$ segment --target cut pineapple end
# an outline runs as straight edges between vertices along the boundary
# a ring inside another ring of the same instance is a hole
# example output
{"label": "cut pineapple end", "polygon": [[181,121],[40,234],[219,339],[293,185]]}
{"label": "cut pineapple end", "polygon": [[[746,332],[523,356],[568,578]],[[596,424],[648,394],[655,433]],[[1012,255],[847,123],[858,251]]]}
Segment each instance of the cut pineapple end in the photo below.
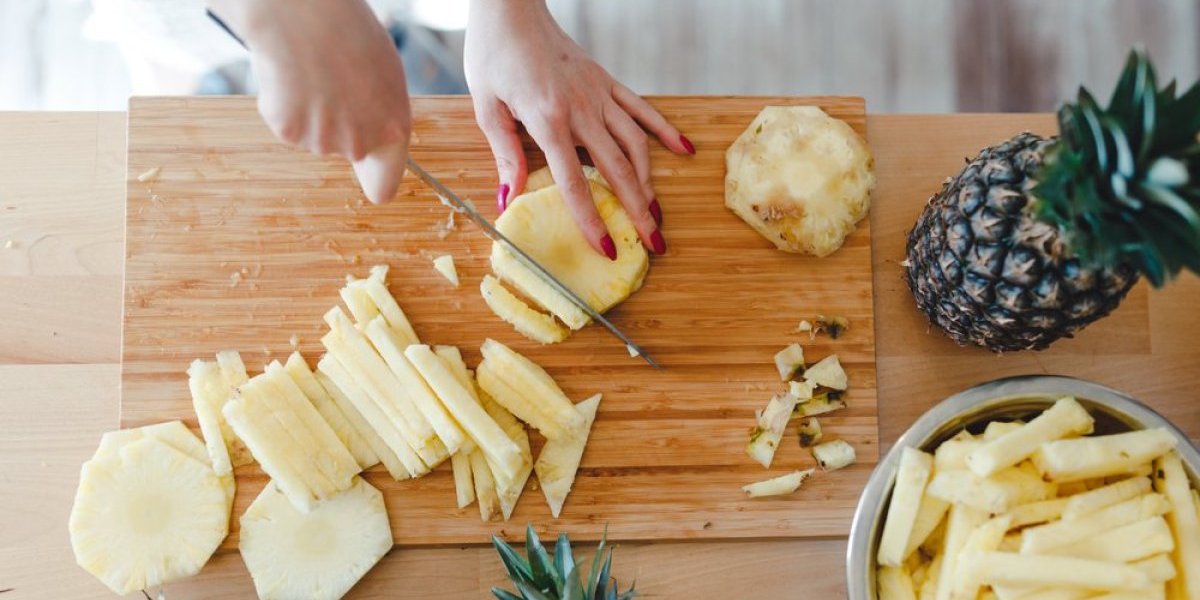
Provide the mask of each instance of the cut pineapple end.
{"label": "cut pineapple end", "polygon": [[831,471],[840,469],[853,464],[856,460],[856,453],[853,447],[843,440],[835,440],[819,444],[811,448],[811,452],[823,471]]}
{"label": "cut pineapple end", "polygon": [[741,487],[748,497],[753,498],[787,495],[793,493],[798,490],[802,483],[814,473],[814,469],[798,470],[788,474],[770,479],[749,484]]}
{"label": "cut pineapple end", "polygon": [[493,275],[486,275],[481,282],[480,291],[488,307],[500,318],[511,325],[520,333],[530,339],[542,344],[549,344],[561,342],[570,334],[569,330],[561,325],[551,315],[537,311],[508,290]]}
{"label": "cut pineapple end", "polygon": [[77,562],[115,592],[123,595],[197,574],[227,534],[229,517],[226,487],[209,465],[155,438],[145,437],[123,445],[115,455],[85,463],[69,521],[70,538]]}
{"label": "cut pineapple end", "polygon": [[802,347],[799,344],[793,343],[777,353],[773,358],[782,382],[790,380],[795,373],[804,367],[804,355]]}
{"label": "cut pineapple end", "polygon": [[393,540],[382,494],[357,476],[350,488],[323,502],[306,515],[297,511],[273,485],[266,486],[240,519],[239,549],[260,598],[296,598],[337,599],[346,594],[378,561],[392,546]]}
{"label": "cut pineapple end", "polygon": [[460,282],[455,263],[452,255],[443,255],[433,259],[434,268],[455,287],[459,286]]}
{"label": "cut pineapple end", "polygon": [[800,445],[805,448],[809,448],[819,443],[823,435],[821,427],[817,418],[813,417],[811,418],[805,418],[801,423],[798,431]]}
{"label": "cut pineapple end", "polygon": [[767,406],[759,415],[756,427],[751,431],[750,440],[747,446],[747,453],[765,468],[769,468],[781,440],[785,428],[797,401],[795,397],[789,394],[779,394],[771,398]]}

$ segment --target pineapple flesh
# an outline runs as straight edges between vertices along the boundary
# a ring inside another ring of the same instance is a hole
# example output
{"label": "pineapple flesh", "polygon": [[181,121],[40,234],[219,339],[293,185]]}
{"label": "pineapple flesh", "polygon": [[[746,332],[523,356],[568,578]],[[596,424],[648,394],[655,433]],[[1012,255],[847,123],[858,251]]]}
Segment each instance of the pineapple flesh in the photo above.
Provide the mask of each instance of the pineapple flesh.
{"label": "pineapple flesh", "polygon": [[568,495],[573,485],[587,442],[587,438],[596,415],[601,398],[600,393],[578,403],[576,408],[584,418],[585,428],[581,436],[565,440],[549,441],[545,444],[533,468],[537,474],[538,480],[554,518],[558,518]]}
{"label": "pineapple flesh", "polygon": [[[216,352],[216,361],[228,390],[227,400],[231,397],[238,387],[248,381],[248,376],[245,365],[238,351],[232,350]],[[233,467],[248,465],[254,462],[253,457],[249,450],[223,418],[220,420],[222,437],[226,444],[228,453]]]}
{"label": "pineapple flesh", "polygon": [[200,460],[154,437],[146,436],[123,445],[113,454],[107,454],[84,463],[69,523],[70,538],[77,562],[116,593],[122,595],[171,582],[198,573],[228,532],[229,510],[226,490],[206,458]]}
{"label": "pineapple flesh", "polygon": [[1102,108],[1085,88],[1059,111],[1060,138],[1046,138],[1027,132],[985,149],[933,196],[909,235],[906,252],[907,280],[919,309],[959,345],[979,345],[996,352],[1044,348],[1114,311],[1141,274],[1158,287],[1184,268],[1200,269],[1200,160],[1194,144],[1200,131],[1200,84],[1177,96],[1174,82],[1158,89],[1153,67],[1144,53],[1132,52],[1107,108]]}
{"label": "pineapple flesh", "polygon": [[844,122],[833,118],[815,106],[768,106],[762,110],[726,152],[725,205],[780,250],[823,257],[836,251],[868,211],[871,191],[875,183],[872,155],[865,141]]}
{"label": "pineapple flesh", "polygon": [[551,344],[563,341],[569,334],[569,330],[560,324],[550,315],[534,309],[508,290],[494,276],[486,275],[482,280],[480,290],[486,304],[500,318],[511,325],[520,333],[530,339],[542,344]]}
{"label": "pineapple flesh", "polygon": [[321,599],[335,600],[344,596],[392,547],[393,539],[382,494],[358,476],[348,489],[326,500],[308,513],[297,511],[284,495],[268,484],[240,519],[239,551],[254,582],[258,597],[264,600]]}
{"label": "pineapple flesh", "polygon": [[[496,228],[598,312],[604,312],[626,299],[641,286],[649,266],[648,253],[642,245],[631,220],[616,197],[597,177],[590,178],[589,184],[596,207],[616,245],[617,259],[612,261],[598,254],[584,238],[557,186],[544,184],[549,175],[539,172],[530,175],[531,186],[511,203],[509,207],[496,221]],[[588,316],[565,297],[536,276],[499,243],[492,245],[491,265],[496,275],[560,319],[571,329],[579,329],[588,323]]]}
{"label": "pineapple flesh", "polygon": [[519,418],[537,429],[550,440],[577,436],[584,429],[584,419],[552,378],[538,365],[501,343],[488,338],[480,348],[484,358],[477,370],[477,376],[480,387],[505,408]]}

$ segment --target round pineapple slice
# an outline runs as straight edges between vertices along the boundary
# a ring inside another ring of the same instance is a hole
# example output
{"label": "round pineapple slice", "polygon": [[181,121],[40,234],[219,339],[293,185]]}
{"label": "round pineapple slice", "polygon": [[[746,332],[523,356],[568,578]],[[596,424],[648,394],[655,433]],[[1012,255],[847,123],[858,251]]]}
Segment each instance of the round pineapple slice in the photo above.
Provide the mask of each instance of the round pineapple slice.
{"label": "round pineapple slice", "polygon": [[764,108],[726,152],[725,205],[781,250],[823,257],[836,251],[868,211],[871,191],[874,185],[873,159],[867,144],[844,122],[829,116],[819,108],[810,106],[769,106]]}
{"label": "round pineapple slice", "polygon": [[228,532],[228,509],[226,492],[212,467],[153,437],[143,437],[123,445],[115,453],[85,462],[69,522],[70,539],[78,564],[118,594],[125,594],[174,581],[198,573]]}
{"label": "round pineapple slice", "polygon": [[309,514],[300,513],[274,485],[267,485],[242,516],[239,547],[243,559],[252,577],[259,598],[287,600],[302,598],[314,600],[341,598],[392,547],[393,541],[382,494],[356,475],[350,488],[320,503]]}
{"label": "round pineapple slice", "polygon": [[[648,253],[641,244],[632,222],[617,198],[601,182],[598,173],[589,178],[589,185],[598,211],[614,240],[617,250],[617,259],[613,262],[596,252],[584,238],[557,186],[544,186],[546,177],[540,171],[530,175],[534,190],[517,197],[496,221],[496,228],[599,312],[603,312],[627,298],[641,286],[649,265]],[[545,290],[531,289],[521,283],[525,278],[510,271],[525,268],[516,260],[505,260],[508,251],[499,244],[492,244],[492,268],[502,280],[512,283],[519,291],[575,328],[582,325],[559,309],[560,299],[548,298]]]}

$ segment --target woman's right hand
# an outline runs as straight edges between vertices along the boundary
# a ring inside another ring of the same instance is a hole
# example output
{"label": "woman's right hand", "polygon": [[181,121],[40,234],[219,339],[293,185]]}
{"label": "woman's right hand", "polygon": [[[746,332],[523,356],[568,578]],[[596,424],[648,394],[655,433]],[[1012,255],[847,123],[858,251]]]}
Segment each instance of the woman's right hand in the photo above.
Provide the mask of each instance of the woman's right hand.
{"label": "woman's right hand", "polygon": [[315,154],[337,154],[351,160],[367,198],[375,203],[387,202],[396,193],[405,170],[411,125],[410,107],[403,66],[389,35],[363,0],[209,0],[215,13],[242,37],[251,52],[251,63],[259,83],[258,108],[266,123],[280,140],[306,148]]}
{"label": "woman's right hand", "polygon": [[587,241],[598,251],[615,260],[616,247],[596,209],[576,151],[577,145],[586,149],[601,173],[609,181],[637,229],[642,243],[656,254],[664,254],[667,245],[661,233],[662,211],[651,184],[648,138],[644,129],[650,131],[670,150],[679,154],[694,154],[692,144],[646,101],[611,77],[556,25],[543,0],[472,0],[465,46],[465,68],[478,122],[494,153],[500,180],[497,202],[501,211],[524,187],[527,169],[517,124],[521,123],[544,152],[551,171]]}

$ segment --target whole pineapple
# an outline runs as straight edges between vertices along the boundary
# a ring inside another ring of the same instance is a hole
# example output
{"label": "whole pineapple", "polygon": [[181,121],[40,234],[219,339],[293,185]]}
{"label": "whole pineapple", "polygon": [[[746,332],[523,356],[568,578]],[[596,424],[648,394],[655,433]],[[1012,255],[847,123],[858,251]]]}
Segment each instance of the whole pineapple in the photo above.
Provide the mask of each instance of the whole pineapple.
{"label": "whole pineapple", "polygon": [[1101,108],[1088,91],[1081,88],[1076,102],[1063,105],[1058,114],[1060,137],[1047,139],[1026,132],[984,150],[932,197],[907,239],[906,279],[920,309],[960,345],[976,344],[997,352],[1043,348],[1113,311],[1142,274],[1158,288],[1184,267],[1200,273],[1200,83],[1177,98],[1174,82],[1158,90],[1153,66],[1142,52],[1133,51],[1107,108]]}

